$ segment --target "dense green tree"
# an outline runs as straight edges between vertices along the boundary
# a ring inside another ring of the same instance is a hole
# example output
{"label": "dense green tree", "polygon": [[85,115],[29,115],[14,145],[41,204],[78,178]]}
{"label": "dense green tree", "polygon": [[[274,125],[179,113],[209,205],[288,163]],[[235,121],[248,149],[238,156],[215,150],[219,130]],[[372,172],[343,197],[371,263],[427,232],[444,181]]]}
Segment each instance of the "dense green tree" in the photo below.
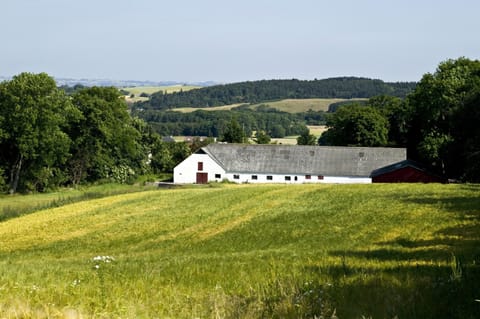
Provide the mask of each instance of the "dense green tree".
{"label": "dense green tree", "polygon": [[157,173],[172,172],[175,166],[177,165],[191,154],[191,150],[188,144],[184,142],[164,142],[159,140],[153,147],[152,152],[151,166],[152,166],[154,172]]}
{"label": "dense green tree", "polygon": [[424,75],[414,91],[407,99],[409,111],[409,118],[408,147],[410,156],[434,166],[440,172],[457,178],[463,176],[465,167],[458,164],[464,162],[466,154],[462,155],[466,141],[463,136],[459,136],[459,132],[464,132],[465,124],[457,119],[464,118],[467,111],[471,114],[475,114],[475,92],[480,82],[480,61],[463,58],[455,60],[448,60],[440,63],[435,73],[428,73]]}
{"label": "dense green tree", "polygon": [[286,130],[283,125],[278,124],[276,124],[272,126],[270,135],[274,138],[282,138],[286,136]]}
{"label": "dense green tree", "polygon": [[307,127],[297,139],[297,144],[300,145],[316,145],[317,143],[317,138],[312,134],[310,134],[310,132],[308,128]]}
{"label": "dense green tree", "polygon": [[367,105],[368,105],[379,110],[382,115],[386,117],[389,123],[388,142],[389,146],[405,147],[407,144],[408,124],[409,118],[408,106],[403,99],[397,97],[384,95],[380,95],[369,99]]}
{"label": "dense green tree", "polygon": [[271,138],[265,131],[261,130],[260,130],[256,132],[255,135],[254,141],[258,144],[268,144],[271,142]]}
{"label": "dense green tree", "polygon": [[222,141],[230,143],[244,143],[245,141],[245,134],[244,130],[241,125],[240,125],[236,119],[232,118],[231,120],[226,126],[224,130],[223,135],[221,139]]}
{"label": "dense green tree", "polygon": [[456,131],[454,137],[456,142],[452,154],[456,154],[455,162],[457,166],[465,169],[460,171],[459,177],[470,182],[480,183],[480,98],[480,84],[470,95],[466,100],[464,108],[457,115],[457,123],[461,123]]}
{"label": "dense green tree", "polygon": [[319,140],[319,144],[346,146],[384,146],[387,144],[388,128],[388,121],[378,110],[369,106],[353,105],[341,106],[336,113],[334,113],[327,117],[327,125],[328,129],[324,132]]}
{"label": "dense green tree", "polygon": [[73,104],[82,113],[82,118],[74,124],[69,132],[73,140],[72,151],[72,157],[70,164],[72,179],[74,184],[84,181],[92,181],[100,179],[109,179],[122,182],[144,171],[147,160],[148,152],[143,143],[144,135],[139,131],[142,127],[137,120],[132,119],[128,113],[125,101],[116,88],[110,87],[93,87],[79,91],[72,96]]}
{"label": "dense green tree", "polygon": [[53,78],[44,73],[38,74],[22,73],[11,80],[0,84],[0,116],[3,126],[0,142],[1,153],[0,159],[8,181],[10,194],[19,190],[43,190],[49,187],[53,187],[65,181],[61,168],[68,158],[71,140],[65,131],[71,121],[80,115],[72,106],[70,101],[65,95],[63,91],[58,89]]}

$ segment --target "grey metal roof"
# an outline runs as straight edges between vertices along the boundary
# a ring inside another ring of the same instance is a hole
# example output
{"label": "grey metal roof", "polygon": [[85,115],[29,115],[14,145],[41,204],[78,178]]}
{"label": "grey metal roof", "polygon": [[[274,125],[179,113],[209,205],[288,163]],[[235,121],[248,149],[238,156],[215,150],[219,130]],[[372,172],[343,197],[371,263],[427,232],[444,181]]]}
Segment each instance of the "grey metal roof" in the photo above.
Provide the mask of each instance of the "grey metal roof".
{"label": "grey metal roof", "polygon": [[406,148],[360,147],[307,146],[289,145],[274,145],[220,144],[209,144],[201,150],[209,155],[228,172],[251,173],[292,174],[302,174],[332,176],[369,176],[373,170],[401,161],[406,159]]}

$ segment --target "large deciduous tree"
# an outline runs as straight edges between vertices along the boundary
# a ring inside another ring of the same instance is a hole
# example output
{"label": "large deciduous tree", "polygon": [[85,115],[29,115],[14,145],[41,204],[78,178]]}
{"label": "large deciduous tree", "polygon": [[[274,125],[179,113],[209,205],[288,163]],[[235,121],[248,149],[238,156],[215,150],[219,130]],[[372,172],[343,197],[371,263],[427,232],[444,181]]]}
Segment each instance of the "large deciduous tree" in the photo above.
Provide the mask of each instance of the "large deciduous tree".
{"label": "large deciduous tree", "polygon": [[335,113],[328,115],[326,124],[329,129],[323,133],[319,140],[319,144],[326,145],[353,146],[383,146],[387,144],[388,129],[389,125],[387,119],[375,108],[369,106],[355,105],[346,105],[340,107]]}
{"label": "large deciduous tree", "polygon": [[463,58],[455,60],[448,60],[440,63],[435,73],[428,73],[424,75],[414,91],[407,99],[410,110],[410,115],[408,141],[409,155],[414,158],[428,163],[437,168],[438,171],[451,177],[460,178],[465,177],[467,167],[463,165],[479,151],[471,141],[480,138],[475,127],[479,125],[471,120],[477,116],[479,107],[477,95],[480,84],[480,61]]}
{"label": "large deciduous tree", "polygon": [[60,184],[64,178],[60,168],[67,160],[69,155],[70,139],[64,130],[73,119],[78,116],[78,112],[73,108],[69,99],[65,96],[64,92],[58,89],[53,78],[44,73],[39,74],[23,73],[16,76],[11,80],[0,84],[0,117],[3,128],[0,132],[0,146],[1,150],[0,159],[8,181],[10,193],[15,193],[19,188],[23,190],[42,190],[53,184]]}
{"label": "large deciduous tree", "polygon": [[245,140],[245,133],[241,125],[240,125],[236,119],[232,118],[231,120],[226,126],[223,133],[221,140],[225,142],[232,143],[243,143]]}
{"label": "large deciduous tree", "polygon": [[314,134],[310,134],[310,130],[307,128],[306,127],[297,139],[297,144],[300,145],[316,145],[317,143],[317,139]]}
{"label": "large deciduous tree", "polygon": [[404,147],[407,145],[408,124],[409,117],[408,106],[403,99],[397,97],[384,95],[380,95],[369,99],[367,105],[375,108],[389,121],[388,142],[389,146]]}
{"label": "large deciduous tree", "polygon": [[148,150],[143,147],[142,136],[138,124],[128,114],[126,102],[116,88],[110,87],[92,87],[77,92],[72,97],[74,106],[81,112],[82,118],[74,124],[70,132],[73,141],[72,154],[70,165],[73,184],[85,181],[92,181],[100,179],[109,179],[121,182],[139,173],[144,169],[147,162]]}

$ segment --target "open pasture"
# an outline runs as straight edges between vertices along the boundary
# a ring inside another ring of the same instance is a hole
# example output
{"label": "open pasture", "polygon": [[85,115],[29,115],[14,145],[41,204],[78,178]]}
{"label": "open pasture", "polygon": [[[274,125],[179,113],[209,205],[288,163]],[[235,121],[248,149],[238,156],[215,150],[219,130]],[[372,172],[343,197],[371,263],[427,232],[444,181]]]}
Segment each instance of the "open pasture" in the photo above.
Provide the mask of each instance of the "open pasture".
{"label": "open pasture", "polygon": [[40,211],[0,223],[0,313],[6,318],[334,318],[476,318],[480,310],[480,268],[480,187],[476,185],[392,185],[242,185],[212,184],[207,186],[148,191],[88,200]]}

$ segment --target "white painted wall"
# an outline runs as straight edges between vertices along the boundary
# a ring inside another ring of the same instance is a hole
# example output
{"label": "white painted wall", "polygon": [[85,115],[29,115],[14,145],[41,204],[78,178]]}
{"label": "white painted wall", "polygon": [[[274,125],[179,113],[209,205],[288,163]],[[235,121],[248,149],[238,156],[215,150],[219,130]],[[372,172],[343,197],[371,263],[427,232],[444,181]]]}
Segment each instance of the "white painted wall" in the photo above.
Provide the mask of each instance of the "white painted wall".
{"label": "white painted wall", "polygon": [[[174,168],[174,183],[183,184],[189,184],[196,183],[196,177],[198,170],[197,171],[198,165],[197,167],[198,162],[203,162],[203,168],[202,172],[208,173],[208,181],[222,181],[226,176],[225,172],[222,167],[206,154],[193,154],[179,164]],[[218,174],[221,177],[217,178],[214,176]]]}
{"label": "white painted wall", "polygon": [[[292,174],[261,174],[239,173],[227,173],[226,176],[228,180],[237,183],[279,183],[294,184],[317,183],[328,183],[343,184],[362,183],[364,184],[372,182],[371,178],[367,177],[355,177],[333,176],[324,176],[323,179],[319,179],[317,175],[311,175],[310,179],[306,179],[306,175]],[[285,178],[287,177],[291,178],[288,180]],[[271,178],[267,178],[269,175]],[[254,177],[255,174],[256,180]]]}

